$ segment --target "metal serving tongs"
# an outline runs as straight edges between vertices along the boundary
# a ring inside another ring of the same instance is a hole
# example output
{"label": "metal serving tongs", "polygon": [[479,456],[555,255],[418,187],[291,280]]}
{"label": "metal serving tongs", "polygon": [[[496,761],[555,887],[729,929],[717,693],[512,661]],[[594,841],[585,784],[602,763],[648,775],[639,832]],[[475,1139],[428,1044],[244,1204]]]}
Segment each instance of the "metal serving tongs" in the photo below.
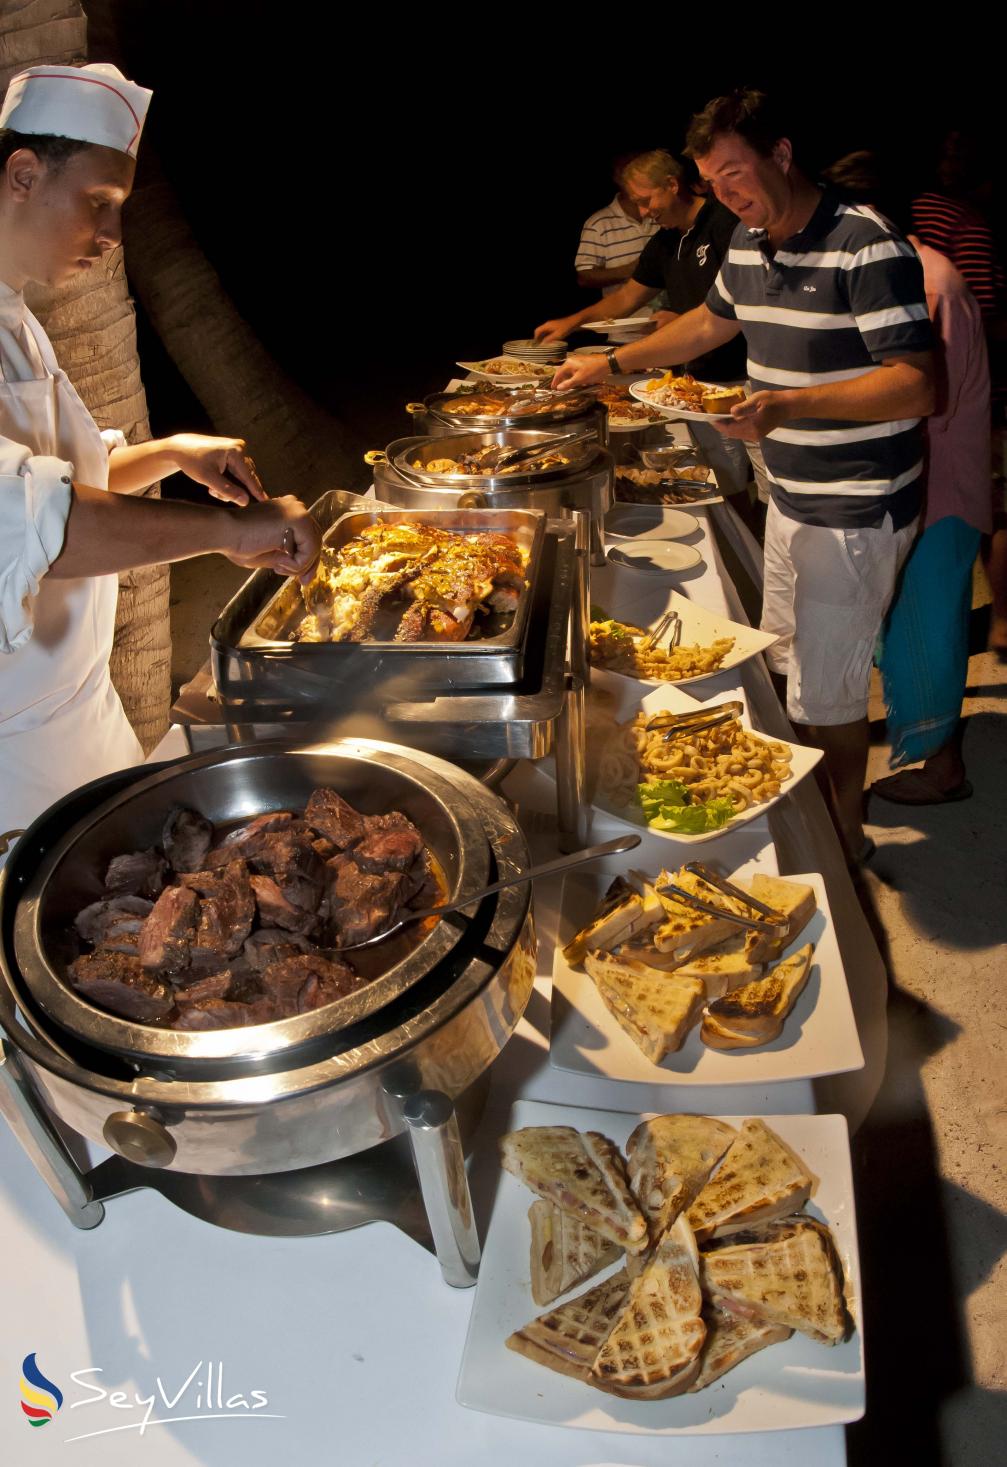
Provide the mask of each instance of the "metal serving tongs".
{"label": "metal serving tongs", "polygon": [[678,714],[670,713],[660,713],[649,719],[646,725],[646,732],[662,732],[666,742],[681,736],[708,730],[733,720],[743,712],[743,704],[736,699],[721,704]]}
{"label": "metal serving tongs", "polygon": [[699,861],[686,863],[684,870],[698,877],[703,883],[740,902],[754,912],[762,914],[763,920],[743,917],[671,883],[656,888],[659,894],[667,894],[698,911],[732,922],[746,929],[769,934],[776,937],[784,936],[788,926],[781,914],[723,878]]}
{"label": "metal serving tongs", "polygon": [[654,629],[645,636],[640,645],[638,650],[644,652],[659,644],[666,633],[671,628],[671,633],[668,643],[669,650],[673,649],[680,643],[682,632],[682,621],[678,612],[671,608],[661,618]]}
{"label": "metal serving tongs", "polygon": [[[561,448],[573,447],[594,437],[593,430],[589,432],[582,431],[571,433],[567,433],[545,441],[511,448],[501,445],[496,454],[488,453],[479,458],[479,466],[483,469],[495,470],[542,457]],[[465,459],[460,457],[459,462],[464,463]]]}

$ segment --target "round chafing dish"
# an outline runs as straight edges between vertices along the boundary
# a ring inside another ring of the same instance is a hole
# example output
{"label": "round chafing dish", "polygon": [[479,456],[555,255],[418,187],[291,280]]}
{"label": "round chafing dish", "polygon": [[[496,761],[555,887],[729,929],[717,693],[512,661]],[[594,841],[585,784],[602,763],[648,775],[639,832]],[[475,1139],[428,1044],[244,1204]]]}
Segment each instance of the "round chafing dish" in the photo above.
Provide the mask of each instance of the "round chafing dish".
{"label": "round chafing dish", "polygon": [[240,819],[303,800],[320,783],[336,788],[367,814],[398,808],[415,820],[447,874],[448,885],[462,895],[528,863],[527,846],[507,807],[475,780],[444,761],[371,740],[341,740],[307,749],[264,744],[196,757],[134,780],[106,800],[80,792],[43,816],[17,844],[0,879],[0,1024],[20,1052],[47,1107],[74,1130],[138,1162],[196,1174],[237,1176],[298,1169],[356,1154],[403,1132],[401,1095],[427,1088],[458,1097],[486,1070],[511,1035],[531,994],[535,948],[528,887],[486,898],[463,916],[443,919],[361,993],[302,1016],[242,1029],[190,1034],[122,1020],[87,1003],[62,980],[74,911],[99,888],[105,856],[155,842],[160,821],[175,804],[193,804],[217,822]]}
{"label": "round chafing dish", "polygon": [[392,442],[383,455],[367,455],[374,468],[377,499],[405,509],[496,508],[531,508],[562,516],[573,509],[589,513],[592,530],[592,560],[599,562],[601,540],[600,529],[613,500],[614,464],[610,452],[591,438],[564,452],[571,461],[539,470],[520,467],[513,473],[492,474],[432,472],[424,465],[439,458],[455,459],[489,444],[523,447],[553,441],[562,430],[498,428],[443,437],[408,437]]}
{"label": "round chafing dish", "polygon": [[[607,446],[609,441],[608,412],[590,391],[555,392],[541,388],[506,389],[483,384],[474,393],[440,392],[426,397],[422,403],[407,404],[416,434],[435,437],[470,431],[509,429],[553,429],[557,432],[591,427],[602,445]],[[474,401],[499,402],[500,410],[474,414],[463,407]]]}

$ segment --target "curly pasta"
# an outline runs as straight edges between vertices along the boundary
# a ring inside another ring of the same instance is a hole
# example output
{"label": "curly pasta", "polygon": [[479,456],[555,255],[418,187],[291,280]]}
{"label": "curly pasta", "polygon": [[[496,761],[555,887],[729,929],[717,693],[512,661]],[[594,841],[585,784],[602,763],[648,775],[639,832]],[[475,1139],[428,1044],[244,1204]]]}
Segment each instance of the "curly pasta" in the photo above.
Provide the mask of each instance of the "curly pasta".
{"label": "curly pasta", "polygon": [[669,649],[655,646],[644,651],[640,645],[647,635],[643,629],[610,619],[602,622],[592,622],[590,626],[590,657],[592,664],[639,678],[661,681],[677,681],[716,672],[735,645],[735,638],[717,638],[707,646],[696,644]]}
{"label": "curly pasta", "polygon": [[648,714],[641,712],[631,723],[621,725],[607,745],[599,767],[599,790],[617,807],[631,804],[641,781],[676,780],[685,786],[693,803],[728,798],[737,814],[778,795],[791,770],[791,757],[787,745],[762,738],[743,727],[738,719],[666,741],[661,730],[647,731]]}

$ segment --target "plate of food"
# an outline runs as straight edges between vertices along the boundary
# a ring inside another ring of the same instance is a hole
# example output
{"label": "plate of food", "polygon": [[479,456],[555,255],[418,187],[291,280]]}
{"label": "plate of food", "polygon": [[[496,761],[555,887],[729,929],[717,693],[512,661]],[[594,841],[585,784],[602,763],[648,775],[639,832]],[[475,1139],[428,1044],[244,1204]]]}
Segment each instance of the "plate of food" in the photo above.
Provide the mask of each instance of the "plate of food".
{"label": "plate of food", "polygon": [[746,399],[744,386],[702,382],[688,375],[677,375],[669,370],[659,378],[633,383],[629,389],[632,396],[647,406],[655,407],[666,416],[688,420],[704,421],[711,419],[725,421],[731,420],[730,408]]}
{"label": "plate of food", "polygon": [[507,382],[513,384],[548,381],[555,375],[557,364],[523,361],[516,358],[502,356],[481,361],[469,362],[460,361],[455,364],[466,370],[472,375],[480,379],[502,383]]}
{"label": "plate of food", "polygon": [[861,1287],[848,1132],[843,1116],[643,1116],[522,1101],[515,1105],[500,1145],[502,1170],[485,1245],[456,1396],[463,1407],[549,1425],[636,1435],[710,1436],[838,1425],[861,1418],[865,1404]]}
{"label": "plate of food", "polygon": [[688,844],[707,842],[766,813],[812,771],[823,755],[821,750],[766,737],[750,727],[740,701],[719,699],[701,705],[675,687],[664,685],[635,700],[635,713],[624,716],[631,693],[620,690],[610,704],[593,697],[589,706],[588,791],[594,806],[629,824],[648,827],[655,835]]}
{"label": "plate of food", "polygon": [[[765,914],[709,884],[694,869],[629,874],[622,878],[570,874],[563,883],[559,939],[554,955],[550,1062],[560,1070],[638,1083],[669,1082],[692,1085],[766,1084],[858,1070],[865,1064],[823,879],[818,873],[774,877],[747,865],[729,876],[729,883],[780,916],[772,931],[740,926],[735,917],[761,922]],[[662,889],[672,886],[699,897],[722,914],[696,909]]]}
{"label": "plate of food", "polygon": [[711,470],[701,465],[686,466],[669,470],[649,469],[617,464],[615,476],[615,498],[617,502],[650,505],[667,505],[716,504],[724,502]]}
{"label": "plate of food", "polygon": [[653,407],[634,400],[627,385],[609,382],[596,387],[593,392],[596,400],[604,404],[608,412],[608,425],[610,430],[620,432],[640,431],[661,423],[664,416]]}
{"label": "plate of food", "polygon": [[680,618],[681,631],[673,648],[667,634],[650,647],[645,646],[647,636],[657,627],[657,620],[639,626],[631,620],[630,602],[620,602],[623,620],[594,614],[600,609],[593,607],[590,628],[590,656],[592,665],[632,684],[673,682],[685,686],[736,668],[773,645],[777,636],[719,616],[673,590],[668,608]]}

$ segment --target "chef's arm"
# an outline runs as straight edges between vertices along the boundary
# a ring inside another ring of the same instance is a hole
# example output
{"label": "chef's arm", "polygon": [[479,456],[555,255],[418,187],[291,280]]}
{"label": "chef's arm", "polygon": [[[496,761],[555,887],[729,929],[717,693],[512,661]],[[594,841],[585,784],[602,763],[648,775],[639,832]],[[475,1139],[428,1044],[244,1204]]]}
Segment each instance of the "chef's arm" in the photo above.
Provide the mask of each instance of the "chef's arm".
{"label": "chef's arm", "polygon": [[[671,366],[705,354],[735,337],[740,329],[739,323],[716,315],[703,304],[679,316],[642,340],[617,347],[615,351],[615,366],[619,373],[631,373],[657,366]],[[566,389],[601,379],[613,370],[606,357],[595,355],[569,357],[558,370],[552,382],[554,388]]]}
{"label": "chef's arm", "polygon": [[193,434],[177,434],[170,437],[112,449],[109,455],[109,489],[116,494],[136,494],[170,474],[181,471],[207,488],[211,496],[224,502],[247,504],[251,498],[261,500],[266,497],[244,440]]}
{"label": "chef's arm", "polygon": [[629,279],[617,290],[578,312],[564,318],[549,319],[535,328],[534,339],[543,341],[560,340],[585,323],[631,316],[642,306],[658,294],[658,288],[643,285],[634,279]]}
{"label": "chef's arm", "polygon": [[205,553],[221,553],[238,565],[253,569],[268,567],[283,575],[310,576],[321,548],[318,525],[299,501],[288,495],[243,509],[131,498],[83,485],[74,484],[62,550],[49,567],[48,574],[60,580],[108,574],[155,564],[184,560]]}

